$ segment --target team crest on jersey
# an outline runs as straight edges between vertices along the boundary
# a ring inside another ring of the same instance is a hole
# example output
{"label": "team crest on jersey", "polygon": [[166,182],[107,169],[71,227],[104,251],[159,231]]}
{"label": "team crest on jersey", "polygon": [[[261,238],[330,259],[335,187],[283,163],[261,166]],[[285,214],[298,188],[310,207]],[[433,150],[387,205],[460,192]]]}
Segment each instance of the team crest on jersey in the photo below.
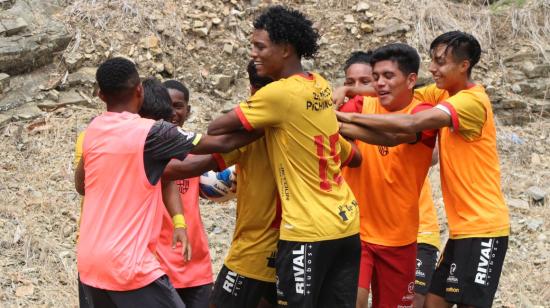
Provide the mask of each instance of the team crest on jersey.
{"label": "team crest on jersey", "polygon": [[189,180],[187,179],[183,179],[185,180],[177,180],[176,183],[178,187],[178,189],[181,194],[185,194],[188,191],[189,187]]}
{"label": "team crest on jersey", "polygon": [[383,156],[385,156],[389,154],[389,148],[386,146],[382,146],[378,145],[377,148],[378,146],[379,153]]}

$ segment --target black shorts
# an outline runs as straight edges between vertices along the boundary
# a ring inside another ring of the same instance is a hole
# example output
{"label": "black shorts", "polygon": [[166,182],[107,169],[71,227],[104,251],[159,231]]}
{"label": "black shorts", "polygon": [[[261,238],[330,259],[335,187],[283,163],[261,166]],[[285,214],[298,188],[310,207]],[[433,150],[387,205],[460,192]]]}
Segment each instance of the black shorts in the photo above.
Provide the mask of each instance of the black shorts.
{"label": "black shorts", "polygon": [[263,299],[273,306],[276,304],[276,292],[275,283],[267,282],[245,277],[230,270],[224,265],[218,274],[210,300],[211,305],[217,308],[254,308],[258,307],[259,302]]}
{"label": "black shorts", "polygon": [[97,288],[82,284],[83,289],[90,308],[123,308],[128,307],[161,308],[184,308],[186,307],[179,296],[166,275],[164,275],[146,286],[135,290],[125,291],[110,291]]}
{"label": "black shorts", "polygon": [[213,283],[208,284],[204,285],[185,288],[177,288],[176,290],[178,294],[184,303],[187,308],[207,308],[209,305],[209,300],[212,290]]}
{"label": "black shorts", "polygon": [[349,237],[333,240],[314,242],[296,242],[280,240],[278,244],[278,250],[276,262],[277,280],[277,297],[279,307],[293,307],[310,308],[325,307],[354,308],[356,304],[357,289],[361,250],[359,235],[354,235]]}
{"label": "black shorts", "polygon": [[491,307],[498,285],[505,256],[508,244],[508,236],[504,237],[484,238],[470,238],[454,240],[450,239],[446,245],[440,262],[433,276],[430,288],[430,293],[443,297],[447,302],[456,304],[469,305],[477,307]]}
{"label": "black shorts", "polygon": [[419,243],[417,246],[416,269],[415,283],[414,292],[425,296],[428,293],[431,280],[437,264],[439,250],[434,246],[429,244],[423,243]]}

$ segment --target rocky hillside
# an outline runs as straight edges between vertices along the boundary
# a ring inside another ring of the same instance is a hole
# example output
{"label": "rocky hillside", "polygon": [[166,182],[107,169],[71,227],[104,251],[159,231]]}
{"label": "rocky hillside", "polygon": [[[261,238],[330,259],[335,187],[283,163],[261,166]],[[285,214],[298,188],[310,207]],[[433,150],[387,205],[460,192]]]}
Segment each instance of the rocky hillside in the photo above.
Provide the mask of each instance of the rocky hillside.
{"label": "rocky hillside", "polygon": [[[544,307],[550,299],[550,293],[543,286],[550,282],[550,226],[549,219],[550,165],[550,90],[550,0],[455,1],[399,0],[354,1],[348,0],[251,1],[233,0],[194,1],[186,0],[152,1],[102,0],[0,0],[0,138],[2,145],[0,160],[0,261],[0,307],[28,306],[71,307],[76,305],[76,274],[75,251],[76,226],[79,214],[79,199],[72,185],[72,161],[74,140],[90,119],[105,107],[94,95],[94,76],[97,65],[107,58],[120,55],[134,59],[143,76],[180,79],[190,86],[193,112],[186,129],[201,131],[218,113],[229,109],[248,94],[245,66],[249,58],[249,37],[254,16],[269,3],[283,3],[301,10],[311,17],[322,36],[320,53],[316,59],[303,62],[306,68],[320,72],[337,85],[341,83],[343,62],[352,51],[369,49],[390,42],[407,42],[418,49],[424,61],[420,79],[429,82],[427,46],[434,37],[444,31],[459,29],[473,33],[481,41],[483,49],[482,61],[474,73],[474,79],[486,86],[496,111],[504,190],[512,212],[512,235],[508,254],[495,307]],[[220,266],[230,241],[235,212],[234,203],[218,204],[202,202],[202,214],[209,236],[216,273]],[[432,170],[431,177],[441,218],[444,222],[437,170]]]}

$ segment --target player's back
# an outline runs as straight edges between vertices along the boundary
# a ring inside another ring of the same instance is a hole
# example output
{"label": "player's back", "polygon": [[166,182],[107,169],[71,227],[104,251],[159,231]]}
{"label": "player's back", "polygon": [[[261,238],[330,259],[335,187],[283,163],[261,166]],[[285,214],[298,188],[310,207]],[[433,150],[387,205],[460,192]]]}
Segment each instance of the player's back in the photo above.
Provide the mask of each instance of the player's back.
{"label": "player's back", "polygon": [[332,93],[329,83],[317,73],[306,75],[295,75],[272,83],[264,87],[246,102],[242,104],[237,112],[252,127],[265,127],[268,150],[274,175],[276,179],[282,203],[283,213],[281,228],[281,239],[293,241],[317,241],[341,238],[358,233],[357,205],[353,194],[341,176],[340,170],[338,125],[332,103]]}

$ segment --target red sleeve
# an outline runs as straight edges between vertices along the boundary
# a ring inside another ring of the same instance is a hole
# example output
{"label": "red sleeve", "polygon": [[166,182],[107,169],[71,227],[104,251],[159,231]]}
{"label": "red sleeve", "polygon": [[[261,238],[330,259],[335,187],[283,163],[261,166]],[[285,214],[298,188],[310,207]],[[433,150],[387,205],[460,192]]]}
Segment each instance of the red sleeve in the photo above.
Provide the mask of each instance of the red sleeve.
{"label": "red sleeve", "polygon": [[248,131],[252,131],[253,129],[252,125],[249,122],[246,118],[240,107],[241,106],[238,106],[234,108],[235,112],[236,113],[244,128]]}
{"label": "red sleeve", "polygon": [[342,161],[342,166],[340,167],[344,167],[346,166],[350,163],[354,156],[356,152],[355,148],[352,146],[350,153],[347,159],[343,162]]}
{"label": "red sleeve", "polygon": [[451,113],[451,115],[452,127],[455,132],[458,132],[459,130],[459,120],[457,112],[453,105],[448,102],[445,101],[440,103],[441,105],[446,107]]}
{"label": "red sleeve", "polygon": [[[418,141],[420,141],[426,145],[432,148],[435,147],[436,139],[438,130],[434,129],[435,130],[425,130],[421,132],[420,137]],[[412,114],[413,114],[430,109],[434,107],[432,104],[426,103],[422,103],[414,107],[411,113]]]}
{"label": "red sleeve", "polygon": [[217,153],[213,153],[212,156],[216,162],[218,167],[218,170],[221,171],[227,169],[227,167],[225,163],[225,161],[221,155]]}
{"label": "red sleeve", "polygon": [[355,96],[355,97],[349,100],[339,108],[339,111],[350,113],[362,113],[363,105],[363,96]]}

